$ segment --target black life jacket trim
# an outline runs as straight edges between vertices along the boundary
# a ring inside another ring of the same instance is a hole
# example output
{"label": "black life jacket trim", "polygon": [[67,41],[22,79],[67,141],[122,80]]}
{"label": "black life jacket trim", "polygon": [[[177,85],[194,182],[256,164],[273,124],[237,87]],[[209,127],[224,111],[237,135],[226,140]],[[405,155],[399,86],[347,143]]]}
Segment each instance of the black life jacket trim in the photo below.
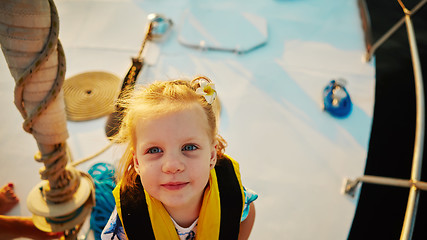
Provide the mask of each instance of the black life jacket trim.
{"label": "black life jacket trim", "polygon": [[243,204],[242,197],[243,199],[242,193],[238,179],[232,163],[229,159],[224,158],[220,159],[215,169],[217,177],[220,198],[221,210],[220,230],[219,235],[219,239],[238,239],[240,227],[240,222],[242,214]]}
{"label": "black life jacket trim", "polygon": [[132,191],[129,190],[124,192],[120,191],[120,198],[122,215],[123,225],[125,232],[127,236],[128,240],[136,239],[141,239],[141,236],[144,236],[144,239],[151,240],[155,240],[154,232],[152,227],[145,195],[144,190],[142,186],[141,181],[138,175],[136,179],[137,188]]}

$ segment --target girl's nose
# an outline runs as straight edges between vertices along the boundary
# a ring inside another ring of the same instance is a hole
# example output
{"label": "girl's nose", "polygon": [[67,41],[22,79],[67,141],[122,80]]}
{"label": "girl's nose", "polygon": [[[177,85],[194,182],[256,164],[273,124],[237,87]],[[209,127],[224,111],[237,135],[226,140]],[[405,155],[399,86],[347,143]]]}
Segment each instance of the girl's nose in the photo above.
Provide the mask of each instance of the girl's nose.
{"label": "girl's nose", "polygon": [[167,154],[166,154],[163,159],[162,170],[163,172],[168,173],[174,174],[175,173],[181,172],[184,170],[184,166],[183,162],[178,154],[174,154],[171,153]]}

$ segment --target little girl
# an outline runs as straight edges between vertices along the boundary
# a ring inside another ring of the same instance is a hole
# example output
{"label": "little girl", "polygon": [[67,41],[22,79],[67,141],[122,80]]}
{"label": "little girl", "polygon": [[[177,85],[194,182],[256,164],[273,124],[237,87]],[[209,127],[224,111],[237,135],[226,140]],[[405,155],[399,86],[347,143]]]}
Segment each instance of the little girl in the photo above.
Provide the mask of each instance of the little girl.
{"label": "little girl", "polygon": [[255,219],[255,209],[252,202],[257,198],[257,194],[242,186],[238,163],[224,153],[226,143],[218,133],[216,115],[214,105],[218,105],[214,85],[207,77],[198,77],[191,81],[181,80],[153,83],[147,88],[135,91],[125,107],[127,111],[118,136],[119,141],[129,143],[126,151],[119,164],[119,181],[113,193],[116,201],[116,207],[102,233],[101,239],[158,239],[162,240],[177,239],[248,239]]}

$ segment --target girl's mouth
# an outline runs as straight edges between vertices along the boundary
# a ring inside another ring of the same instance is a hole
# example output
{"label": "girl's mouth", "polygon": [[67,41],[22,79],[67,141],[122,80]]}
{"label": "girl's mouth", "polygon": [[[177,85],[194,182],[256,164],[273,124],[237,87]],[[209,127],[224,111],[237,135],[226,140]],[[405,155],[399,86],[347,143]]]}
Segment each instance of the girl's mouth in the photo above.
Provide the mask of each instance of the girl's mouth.
{"label": "girl's mouth", "polygon": [[170,183],[162,184],[160,185],[168,190],[179,190],[185,187],[186,185],[187,187],[188,182],[168,182]]}

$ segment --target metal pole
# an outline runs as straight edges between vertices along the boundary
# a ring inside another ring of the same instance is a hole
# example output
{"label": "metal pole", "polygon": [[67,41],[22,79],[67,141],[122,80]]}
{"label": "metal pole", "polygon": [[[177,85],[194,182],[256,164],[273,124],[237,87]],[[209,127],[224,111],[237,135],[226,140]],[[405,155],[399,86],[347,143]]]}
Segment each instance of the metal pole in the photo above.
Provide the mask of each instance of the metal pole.
{"label": "metal pole", "polygon": [[[404,7],[402,2],[398,0],[402,7],[405,13],[405,20],[407,28],[409,42],[413,66],[416,96],[416,133],[415,137],[413,159],[411,175],[411,181],[420,181],[423,154],[424,134],[424,119],[425,119],[423,82],[418,53],[415,35],[411,20],[410,18],[411,12]],[[410,190],[405,216],[400,239],[404,240],[412,238],[419,196],[419,190],[416,186],[412,186]]]}
{"label": "metal pole", "polygon": [[[370,61],[376,50],[392,35],[398,30],[405,20],[405,17],[403,17],[394,25],[383,35],[368,49],[364,58],[366,62]],[[427,4],[427,0],[421,0],[411,11],[411,15],[414,15],[426,2]]]}

